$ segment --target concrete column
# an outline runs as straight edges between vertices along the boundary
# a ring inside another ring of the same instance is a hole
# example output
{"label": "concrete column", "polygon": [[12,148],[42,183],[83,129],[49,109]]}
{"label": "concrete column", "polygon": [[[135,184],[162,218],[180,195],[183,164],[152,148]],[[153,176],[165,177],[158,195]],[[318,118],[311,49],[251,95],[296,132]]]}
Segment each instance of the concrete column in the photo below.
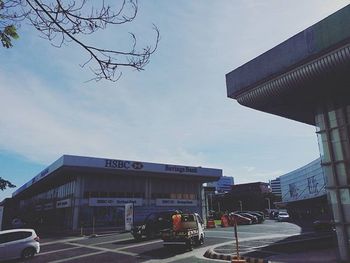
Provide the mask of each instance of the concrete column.
{"label": "concrete column", "polygon": [[316,124],[323,169],[327,180],[328,199],[331,205],[336,228],[340,260],[343,262],[350,262],[350,244],[349,240],[350,232],[350,132],[349,128],[350,122],[350,106],[348,105],[333,103],[321,108],[316,115]]}
{"label": "concrete column", "polygon": [[82,187],[83,181],[81,177],[82,176],[78,176],[75,183],[75,189],[72,202],[73,215],[72,230],[78,230],[80,226],[79,221],[79,217],[80,201],[82,197],[83,185]]}

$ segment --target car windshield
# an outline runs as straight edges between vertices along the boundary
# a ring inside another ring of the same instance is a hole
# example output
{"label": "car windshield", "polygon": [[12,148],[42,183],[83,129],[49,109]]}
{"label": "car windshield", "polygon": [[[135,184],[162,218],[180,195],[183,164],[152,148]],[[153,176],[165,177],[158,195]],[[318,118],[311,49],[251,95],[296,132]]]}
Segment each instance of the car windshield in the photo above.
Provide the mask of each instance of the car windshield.
{"label": "car windshield", "polygon": [[284,212],[280,212],[279,215],[288,215],[288,213]]}

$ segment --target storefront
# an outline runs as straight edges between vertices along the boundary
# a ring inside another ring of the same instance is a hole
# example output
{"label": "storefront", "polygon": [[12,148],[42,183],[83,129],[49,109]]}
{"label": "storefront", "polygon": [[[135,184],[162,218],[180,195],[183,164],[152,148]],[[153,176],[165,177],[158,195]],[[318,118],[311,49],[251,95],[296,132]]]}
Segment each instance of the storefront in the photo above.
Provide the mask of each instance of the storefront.
{"label": "storefront", "polygon": [[31,225],[41,225],[45,227],[54,227],[60,229],[76,229],[82,226],[102,226],[106,227],[123,226],[125,214],[124,209],[125,205],[132,203],[134,207],[134,221],[141,221],[151,212],[161,211],[173,209],[191,212],[196,212],[204,216],[205,205],[203,183],[219,180],[222,175],[222,170],[218,169],[177,165],[150,163],[134,161],[110,159],[64,155],[36,176],[30,181],[13,193],[13,200],[18,203],[18,216]]}

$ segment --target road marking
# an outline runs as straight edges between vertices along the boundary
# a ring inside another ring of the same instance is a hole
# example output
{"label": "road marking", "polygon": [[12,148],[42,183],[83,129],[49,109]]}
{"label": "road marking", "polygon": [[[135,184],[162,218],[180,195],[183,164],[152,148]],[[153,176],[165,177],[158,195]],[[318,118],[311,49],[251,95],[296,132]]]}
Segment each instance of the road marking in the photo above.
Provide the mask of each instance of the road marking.
{"label": "road marking", "polygon": [[101,254],[106,253],[106,251],[97,251],[99,252],[88,253],[90,254],[85,254],[73,257],[66,258],[58,260],[48,262],[51,263],[56,263],[65,262],[77,259],[91,256]]}
{"label": "road marking", "polygon": [[69,248],[54,250],[46,252],[40,253],[39,252],[38,256],[43,255],[51,254],[53,253],[65,251],[72,250],[80,248],[81,247],[72,247],[74,248]]}
{"label": "road marking", "polygon": [[142,246],[152,244],[163,242],[163,240],[157,240],[148,242],[144,243],[141,243],[129,246],[124,247],[122,248],[118,248],[120,249],[124,249],[122,250],[127,249],[129,249],[130,248]]}
{"label": "road marking", "polygon": [[134,240],[131,238],[124,238],[126,239],[122,239],[110,241],[106,241],[97,243],[93,243],[94,246],[97,245],[107,244],[112,243],[116,243],[130,240]]}

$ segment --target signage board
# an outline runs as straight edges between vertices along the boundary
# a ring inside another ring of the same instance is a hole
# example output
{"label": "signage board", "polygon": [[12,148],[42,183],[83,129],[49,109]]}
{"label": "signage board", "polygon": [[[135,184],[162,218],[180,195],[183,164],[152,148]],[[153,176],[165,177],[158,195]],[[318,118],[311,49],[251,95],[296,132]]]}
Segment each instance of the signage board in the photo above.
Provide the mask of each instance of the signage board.
{"label": "signage board", "polygon": [[193,200],[179,199],[156,199],[156,206],[197,206],[197,200]]}
{"label": "signage board", "polygon": [[45,205],[44,203],[43,210],[46,210],[44,211],[49,210],[53,209],[53,203],[46,203]]}
{"label": "signage board", "polygon": [[133,203],[127,203],[129,204],[125,204],[125,229],[126,231],[130,231],[132,229],[133,223],[134,212],[133,207],[134,206]]}
{"label": "signage board", "polygon": [[56,208],[66,208],[71,206],[71,199],[65,199],[63,200],[57,201],[56,204]]}
{"label": "signage board", "polygon": [[125,206],[126,204],[133,203],[134,206],[142,206],[143,200],[142,198],[89,198],[89,206]]}

